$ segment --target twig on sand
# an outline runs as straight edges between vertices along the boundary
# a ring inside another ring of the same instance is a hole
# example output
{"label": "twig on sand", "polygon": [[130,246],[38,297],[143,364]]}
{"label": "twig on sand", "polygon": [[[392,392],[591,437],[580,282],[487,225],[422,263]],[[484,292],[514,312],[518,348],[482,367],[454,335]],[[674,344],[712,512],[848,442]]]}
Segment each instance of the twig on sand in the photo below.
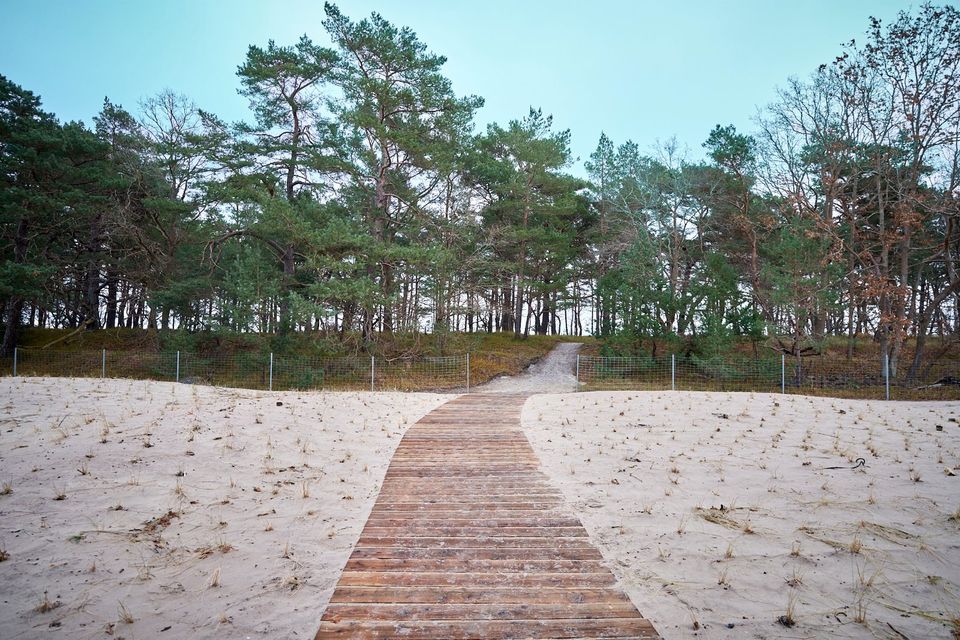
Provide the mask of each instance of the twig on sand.
{"label": "twig on sand", "polygon": [[822,470],[847,469],[855,469],[866,466],[866,460],[863,458],[856,458],[854,466],[833,466],[823,467]]}

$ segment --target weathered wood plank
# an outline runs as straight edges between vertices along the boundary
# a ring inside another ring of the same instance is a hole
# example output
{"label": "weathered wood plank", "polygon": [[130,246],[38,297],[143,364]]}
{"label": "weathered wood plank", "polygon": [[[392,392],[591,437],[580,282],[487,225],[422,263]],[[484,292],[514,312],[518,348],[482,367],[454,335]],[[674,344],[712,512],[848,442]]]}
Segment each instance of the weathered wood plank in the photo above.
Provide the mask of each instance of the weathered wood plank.
{"label": "weathered wood plank", "polygon": [[[408,526],[405,530],[424,537],[455,537],[478,536],[517,537],[587,537],[586,531],[581,527],[520,527],[504,528],[493,526],[488,527],[480,526],[471,527],[439,526]],[[391,535],[397,531],[397,527],[377,527],[368,525],[363,530],[362,535],[377,536]]]}
{"label": "weathered wood plank", "polygon": [[478,548],[442,547],[414,547],[400,546],[356,547],[349,561],[365,559],[395,560],[399,559],[414,560],[445,560],[454,559],[459,561],[478,560],[528,560],[532,557],[539,561],[556,560],[589,560],[602,561],[602,556],[596,548],[591,546],[584,546],[576,548],[560,548],[554,545],[546,548],[514,547],[502,547],[492,548],[486,545]]}
{"label": "weathered wood plank", "polygon": [[579,587],[575,589],[541,588],[526,589],[514,587],[501,588],[487,587],[409,587],[405,588],[365,586],[338,586],[331,599],[330,603],[397,603],[420,604],[578,604],[615,603],[632,604],[623,592],[613,589]]}
{"label": "weathered wood plank", "polygon": [[503,573],[464,573],[428,572],[409,573],[405,572],[376,572],[344,571],[338,584],[352,586],[443,586],[466,587],[471,586],[494,587],[559,587],[566,588],[612,586],[616,583],[613,575],[608,571],[592,574],[580,573],[574,574],[552,573],[509,574]]}
{"label": "weathered wood plank", "polygon": [[362,536],[359,540],[356,548],[389,548],[393,547],[439,549],[448,547],[462,549],[530,548],[541,549],[595,549],[587,537],[568,538],[558,537],[509,537],[487,536],[447,537],[413,536],[397,533],[390,537]]}
{"label": "weathered wood plank", "polygon": [[386,621],[345,621],[339,622],[323,621],[316,636],[317,640],[329,638],[388,638],[401,637],[413,640],[462,640],[480,638],[520,639],[533,638],[571,639],[578,638],[654,638],[658,637],[651,624],[643,618],[624,618],[620,619],[582,620],[516,620],[504,621],[482,620],[447,621],[414,621],[408,620]]}
{"label": "weathered wood plank", "polygon": [[437,559],[423,558],[363,558],[351,557],[345,567],[345,571],[370,572],[402,572],[406,573],[445,572],[449,574],[466,573],[494,573],[498,574],[513,573],[569,573],[573,574],[586,573],[602,573],[606,570],[602,562],[597,560],[539,559],[490,559],[446,558]]}
{"label": "weathered wood plank", "polygon": [[400,620],[411,619],[420,621],[437,620],[566,620],[618,618],[642,618],[631,602],[616,602],[577,604],[573,603],[559,604],[414,604],[406,603],[394,604],[366,603],[331,604],[327,609],[328,619],[332,621],[355,620]]}
{"label": "weathered wood plank", "polygon": [[[372,514],[368,519],[369,526],[384,527],[406,527],[410,528],[429,527],[445,527],[468,526],[477,523],[477,516],[464,518],[450,517],[434,514],[425,514],[405,516],[388,516]],[[484,517],[482,523],[484,527],[505,528],[517,528],[546,527],[550,528],[565,527],[580,527],[579,520],[573,517],[512,517],[506,518]]]}

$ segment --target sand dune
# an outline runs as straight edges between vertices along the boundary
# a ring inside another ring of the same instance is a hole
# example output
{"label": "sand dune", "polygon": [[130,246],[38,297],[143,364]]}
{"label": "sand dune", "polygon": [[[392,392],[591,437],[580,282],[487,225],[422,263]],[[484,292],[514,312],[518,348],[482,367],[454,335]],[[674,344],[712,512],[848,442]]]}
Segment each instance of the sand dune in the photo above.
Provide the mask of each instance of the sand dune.
{"label": "sand dune", "polygon": [[[890,403],[758,394],[739,394],[614,392],[535,396],[524,406],[523,425],[548,473],[561,488],[640,610],[666,638],[957,638],[960,625],[960,477],[950,475],[960,464],[960,403]],[[852,470],[861,456],[867,465]]]}
{"label": "sand dune", "polygon": [[320,393],[269,393],[139,381],[0,378],[0,483],[0,548],[8,556],[0,565],[0,638],[183,638],[311,638],[335,583],[367,517],[393,451],[406,427],[450,396],[418,394]]}
{"label": "sand dune", "polygon": [[[8,378],[0,380],[0,558],[0,638],[185,638],[310,637],[369,512],[392,453],[406,427],[450,397],[424,394],[344,393],[270,393],[135,381]],[[960,447],[959,403],[889,403],[756,394],[610,392],[533,396],[524,408],[524,426],[547,472],[563,491],[636,604],[666,638],[952,638],[960,615],[960,485]]]}

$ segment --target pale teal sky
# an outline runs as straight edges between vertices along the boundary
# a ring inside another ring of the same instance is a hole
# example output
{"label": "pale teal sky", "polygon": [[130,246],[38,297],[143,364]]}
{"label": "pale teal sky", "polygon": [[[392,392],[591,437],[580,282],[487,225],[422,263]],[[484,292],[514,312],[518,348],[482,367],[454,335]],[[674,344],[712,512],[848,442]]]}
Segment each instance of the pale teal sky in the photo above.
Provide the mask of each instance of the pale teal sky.
{"label": "pale teal sky", "polygon": [[[478,116],[480,126],[523,116],[532,105],[554,115],[556,126],[572,130],[574,152],[582,161],[594,148],[602,130],[618,142],[630,137],[644,148],[673,135],[697,157],[711,128],[721,122],[749,132],[756,109],[773,99],[775,88],[791,76],[805,76],[840,53],[840,43],[863,36],[871,14],[890,22],[899,10],[919,4],[894,0],[726,1],[593,1],[421,0],[393,1],[341,0],[340,9],[355,20],[377,10],[393,23],[412,27],[431,49],[448,57],[446,71],[458,93],[483,95],[487,103]],[[292,43],[303,33],[324,44],[323,1],[275,0],[0,0],[0,73],[42,96],[45,107],[63,120],[91,120],[106,96],[134,111],[139,100],[166,87],[190,96],[198,105],[231,121],[247,117],[246,100],[237,95],[236,67],[243,61],[248,44]]]}

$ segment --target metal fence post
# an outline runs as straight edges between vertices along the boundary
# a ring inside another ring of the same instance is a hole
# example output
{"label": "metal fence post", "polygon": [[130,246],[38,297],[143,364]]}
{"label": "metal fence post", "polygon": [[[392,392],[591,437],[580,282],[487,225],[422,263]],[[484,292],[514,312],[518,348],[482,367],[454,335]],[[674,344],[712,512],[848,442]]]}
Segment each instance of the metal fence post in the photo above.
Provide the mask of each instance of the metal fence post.
{"label": "metal fence post", "polygon": [[15,346],[13,356],[13,377],[17,376],[18,353],[18,347]]}
{"label": "metal fence post", "polygon": [[273,352],[270,352],[269,361],[269,371],[268,386],[268,390],[272,391],[273,373],[274,360],[274,356]]}
{"label": "metal fence post", "polygon": [[105,378],[106,362],[106,350],[102,348],[101,374],[101,379]]}
{"label": "metal fence post", "polygon": [[579,389],[580,379],[580,358],[581,358],[580,354],[577,354],[576,361],[576,382],[578,386],[578,390]]}
{"label": "metal fence post", "polygon": [[885,399],[889,401],[890,399],[890,372],[889,357],[889,353],[884,353],[884,367],[885,389]]}
{"label": "metal fence post", "polygon": [[179,382],[180,374],[180,352],[179,349],[176,353],[176,365],[175,382]]}
{"label": "metal fence post", "polygon": [[785,394],[785,354],[781,354],[781,393]]}
{"label": "metal fence post", "polygon": [[375,390],[375,356],[371,355],[370,366],[370,388],[371,392]]}
{"label": "metal fence post", "polygon": [[671,389],[676,392],[676,369],[675,354],[671,354]]}
{"label": "metal fence post", "polygon": [[468,394],[470,390],[470,354],[471,353],[467,352],[466,357],[466,390]]}

